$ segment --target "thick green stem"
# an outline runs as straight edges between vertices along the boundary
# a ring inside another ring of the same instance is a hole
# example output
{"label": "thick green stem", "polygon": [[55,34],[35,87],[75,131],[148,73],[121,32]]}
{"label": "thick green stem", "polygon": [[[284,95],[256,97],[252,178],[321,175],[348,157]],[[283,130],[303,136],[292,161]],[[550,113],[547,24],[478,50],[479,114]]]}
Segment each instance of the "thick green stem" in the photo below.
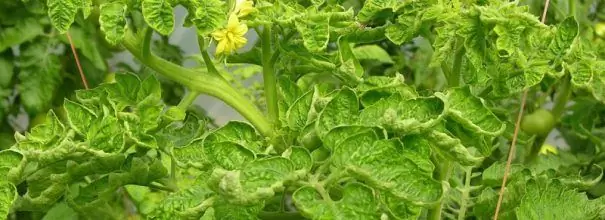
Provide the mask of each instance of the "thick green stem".
{"label": "thick green stem", "polygon": [[578,0],[568,0],[569,13],[570,15],[575,17],[576,15],[576,1]]}
{"label": "thick green stem", "polygon": [[264,94],[266,99],[268,112],[270,120],[273,125],[277,127],[279,122],[279,113],[277,95],[277,82],[276,77],[274,71],[274,64],[275,60],[272,58],[271,43],[271,39],[272,33],[270,25],[265,25],[262,35],[262,62],[263,68],[264,90]]}
{"label": "thick green stem", "polygon": [[147,27],[143,30],[145,30],[143,38],[142,53],[142,60],[149,60],[152,54],[151,51],[151,41],[153,34],[153,29],[149,27]]}
{"label": "thick green stem", "polygon": [[128,31],[123,42],[124,47],[146,65],[162,75],[183,85],[194,91],[212,96],[220,99],[235,109],[254,125],[260,133],[268,137],[273,137],[273,133],[271,125],[266,119],[262,112],[250,101],[242,95],[227,82],[222,78],[214,74],[188,69],[165,60],[150,53],[149,59],[143,59],[142,51],[142,47],[138,38],[130,31]]}
{"label": "thick green stem", "polygon": [[[443,162],[439,163],[436,163],[439,165],[439,169],[437,171],[436,175],[436,179],[442,181],[448,181],[453,167],[453,163],[451,161],[445,160],[440,160]],[[436,204],[434,208],[430,210],[429,211],[427,219],[430,220],[441,220],[443,202],[438,202],[440,203]]]}

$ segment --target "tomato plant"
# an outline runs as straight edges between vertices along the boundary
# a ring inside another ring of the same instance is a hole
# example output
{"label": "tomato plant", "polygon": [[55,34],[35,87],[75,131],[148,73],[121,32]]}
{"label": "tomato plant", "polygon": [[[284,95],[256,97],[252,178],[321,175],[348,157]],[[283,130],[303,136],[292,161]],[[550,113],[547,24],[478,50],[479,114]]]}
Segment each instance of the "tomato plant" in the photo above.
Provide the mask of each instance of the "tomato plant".
{"label": "tomato plant", "polygon": [[[603,37],[604,3],[600,0],[516,0],[172,0],[5,0],[0,3],[0,218],[12,219],[341,219],[605,219],[605,183],[602,179],[605,162],[605,42]],[[197,98],[203,95],[214,97],[237,111],[246,120],[217,124]],[[192,29],[199,49],[196,54],[188,54],[170,41],[175,31]],[[133,55],[135,63],[109,61],[117,53]],[[23,116],[31,118],[28,128],[20,128],[14,119]],[[182,20],[177,18],[175,9],[188,12]]]}

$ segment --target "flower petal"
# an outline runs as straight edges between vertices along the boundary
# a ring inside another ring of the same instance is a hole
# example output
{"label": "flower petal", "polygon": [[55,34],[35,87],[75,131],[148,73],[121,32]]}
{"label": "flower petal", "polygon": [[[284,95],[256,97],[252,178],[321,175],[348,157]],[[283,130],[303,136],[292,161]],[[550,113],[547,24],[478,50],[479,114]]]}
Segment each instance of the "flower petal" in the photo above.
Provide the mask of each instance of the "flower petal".
{"label": "flower petal", "polygon": [[212,33],[211,32],[211,36],[217,41],[220,41],[224,39],[227,31],[223,29],[224,30],[219,30]]}
{"label": "flower petal", "polygon": [[231,14],[228,19],[227,29],[230,29],[237,28],[240,24],[239,20],[237,16],[233,14]]}
{"label": "flower petal", "polygon": [[225,41],[219,41],[217,45],[215,53],[218,54],[220,54],[224,53],[227,42]]}
{"label": "flower petal", "polygon": [[248,30],[248,29],[247,25],[244,24],[240,24],[240,25],[236,27],[233,31],[236,36],[242,36],[246,34]]}

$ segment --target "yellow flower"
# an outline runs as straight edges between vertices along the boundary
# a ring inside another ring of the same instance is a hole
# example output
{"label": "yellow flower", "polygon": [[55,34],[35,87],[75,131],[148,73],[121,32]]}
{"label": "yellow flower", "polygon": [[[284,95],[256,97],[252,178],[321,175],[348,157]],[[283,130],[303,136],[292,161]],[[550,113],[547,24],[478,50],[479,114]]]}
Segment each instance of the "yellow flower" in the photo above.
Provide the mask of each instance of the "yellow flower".
{"label": "yellow flower", "polygon": [[244,17],[256,11],[256,10],[254,7],[254,2],[250,0],[236,0],[235,8],[234,9],[233,13],[237,14],[238,17]]}
{"label": "yellow flower", "polygon": [[541,147],[540,152],[540,154],[542,154],[546,155],[550,153],[557,155],[558,153],[558,149],[555,147],[549,144],[545,144]]}
{"label": "yellow flower", "polygon": [[238,17],[232,14],[229,17],[228,23],[226,28],[216,31],[210,35],[218,42],[216,50],[216,54],[231,53],[240,48],[244,46],[247,42],[247,40],[244,36],[248,30],[247,25],[240,23]]}
{"label": "yellow flower", "polygon": [[601,22],[595,25],[595,33],[599,36],[601,37],[605,37],[605,23]]}

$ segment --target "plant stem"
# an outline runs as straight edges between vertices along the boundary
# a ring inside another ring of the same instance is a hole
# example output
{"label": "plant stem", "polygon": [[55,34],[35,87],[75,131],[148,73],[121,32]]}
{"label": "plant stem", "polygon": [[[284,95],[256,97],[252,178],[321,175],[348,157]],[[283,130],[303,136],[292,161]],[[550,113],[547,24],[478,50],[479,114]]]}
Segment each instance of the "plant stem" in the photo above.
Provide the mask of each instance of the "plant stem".
{"label": "plant stem", "polygon": [[[444,162],[439,164],[439,168],[437,171],[436,175],[436,179],[442,181],[447,181],[450,177],[450,176],[453,166],[452,162],[448,160],[440,160]],[[442,210],[443,201],[440,201],[433,209],[429,210],[429,211],[427,219],[432,220],[441,220],[441,216]]]}
{"label": "plant stem", "polygon": [[576,1],[578,0],[568,0],[569,14],[570,15],[575,17],[576,15]]}
{"label": "plant stem", "polygon": [[149,27],[146,27],[144,30],[143,42],[142,49],[142,60],[149,60],[152,54],[151,53],[151,39],[153,35],[153,29]]}
{"label": "plant stem", "polygon": [[296,212],[266,212],[262,211],[264,212],[259,213],[258,217],[261,219],[266,220],[280,220],[284,219],[293,220],[302,220],[306,219],[300,213]]}
{"label": "plant stem", "polygon": [[266,119],[262,112],[251,102],[247,98],[242,95],[227,82],[222,78],[214,74],[188,69],[170,62],[151,54],[147,60],[142,59],[142,48],[139,40],[131,31],[127,31],[123,44],[130,52],[147,66],[170,79],[188,87],[190,89],[197,92],[215,97],[220,99],[235,109],[254,125],[262,135],[269,137],[273,137],[273,133],[271,125]]}
{"label": "plant stem", "polygon": [[264,89],[264,93],[267,103],[267,107],[270,121],[274,126],[278,126],[279,120],[279,112],[277,98],[276,77],[274,71],[274,62],[275,62],[272,58],[271,49],[271,45],[272,29],[271,25],[265,25],[262,35],[262,57],[263,71]]}
{"label": "plant stem", "polygon": [[200,52],[203,58],[203,59],[208,71],[211,73],[216,74],[220,76],[217,69],[216,68],[206,49],[205,43],[205,39],[201,36],[198,36],[197,41],[198,39],[198,44]]}
{"label": "plant stem", "polygon": [[462,59],[465,53],[465,51],[464,47],[460,46],[459,46],[457,50],[454,58],[452,71],[450,73],[447,77],[448,87],[456,87],[460,85]]}
{"label": "plant stem", "polygon": [[472,176],[472,167],[467,167],[469,168],[465,168],[465,177],[464,188],[461,192],[462,196],[458,215],[458,220],[462,220],[466,219],[466,212],[469,204],[468,201],[470,198],[471,185],[470,184]]}
{"label": "plant stem", "polygon": [[189,91],[181,101],[179,102],[178,107],[179,108],[185,110],[192,104],[199,95],[199,92],[195,91]]}
{"label": "plant stem", "polygon": [[557,93],[555,97],[554,104],[552,111],[553,116],[557,121],[562,116],[565,110],[569,97],[570,96],[572,91],[571,88],[570,76],[566,76],[564,77],[563,77],[562,81],[557,90]]}

